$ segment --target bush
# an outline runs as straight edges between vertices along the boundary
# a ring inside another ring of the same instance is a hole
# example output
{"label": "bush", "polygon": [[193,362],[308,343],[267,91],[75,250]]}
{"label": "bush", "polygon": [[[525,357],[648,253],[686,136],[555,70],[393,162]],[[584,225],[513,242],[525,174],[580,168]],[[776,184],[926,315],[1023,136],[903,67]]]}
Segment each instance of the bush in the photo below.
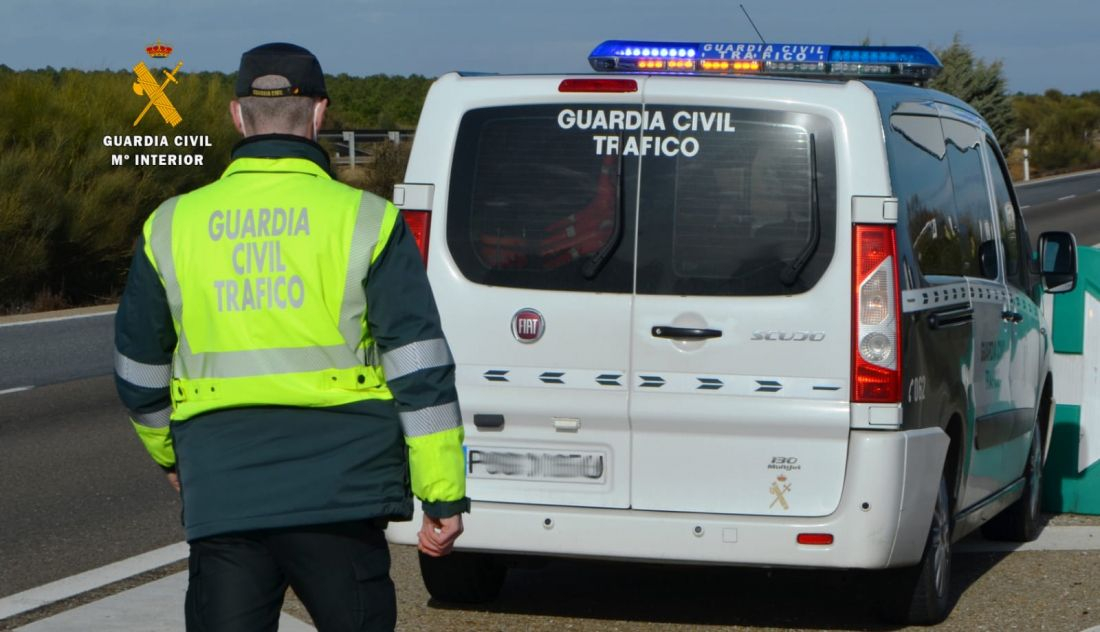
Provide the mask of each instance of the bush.
{"label": "bush", "polygon": [[[114,301],[121,291],[135,240],[146,217],[161,201],[217,179],[225,167],[238,136],[227,113],[235,76],[218,73],[178,73],[179,85],[170,85],[168,95],[184,119],[175,129],[166,125],[155,110],[150,110],[136,127],[132,126],[144,101],[133,93],[134,76],[128,72],[52,70],[14,72],[0,65],[0,183],[0,278],[0,312],[24,311],[43,305],[56,308]],[[345,121],[358,128],[391,122],[413,127],[430,80],[420,77],[329,78],[334,122]],[[158,147],[148,153],[203,153],[203,166],[111,166],[112,153],[144,153],[104,146],[104,137],[138,135],[209,135],[213,148]],[[407,158],[407,146],[395,155],[386,143],[374,161],[384,171],[360,174],[361,185],[388,198]]]}

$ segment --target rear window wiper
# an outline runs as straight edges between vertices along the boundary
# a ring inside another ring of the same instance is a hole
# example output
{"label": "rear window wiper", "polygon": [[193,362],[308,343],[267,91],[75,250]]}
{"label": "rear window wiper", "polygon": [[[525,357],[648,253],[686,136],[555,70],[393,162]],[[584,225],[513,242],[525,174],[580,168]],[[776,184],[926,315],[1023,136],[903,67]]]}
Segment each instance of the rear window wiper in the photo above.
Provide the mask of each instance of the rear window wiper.
{"label": "rear window wiper", "polygon": [[590,280],[596,277],[609,260],[612,255],[617,249],[622,240],[623,235],[624,213],[623,186],[624,178],[623,161],[620,153],[617,162],[616,191],[613,218],[612,233],[607,241],[582,265],[581,272],[585,279]]}
{"label": "rear window wiper", "polygon": [[818,178],[815,141],[814,134],[809,134],[810,152],[811,194],[810,233],[807,243],[799,253],[781,272],[779,278],[784,287],[793,285],[807,265],[819,245],[821,234],[818,188]]}

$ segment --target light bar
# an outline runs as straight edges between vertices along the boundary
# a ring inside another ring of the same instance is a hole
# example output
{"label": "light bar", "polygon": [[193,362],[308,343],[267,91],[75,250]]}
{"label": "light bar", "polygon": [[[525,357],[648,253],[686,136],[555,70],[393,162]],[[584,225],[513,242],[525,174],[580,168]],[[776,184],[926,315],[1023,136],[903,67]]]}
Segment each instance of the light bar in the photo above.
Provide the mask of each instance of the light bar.
{"label": "light bar", "polygon": [[914,83],[930,80],[942,69],[942,65],[932,52],[923,47],[909,46],[846,46],[815,44],[775,44],[720,42],[699,43],[608,40],[596,47],[589,56],[590,65],[598,72],[629,72],[691,74],[751,74],[845,79],[866,78]]}

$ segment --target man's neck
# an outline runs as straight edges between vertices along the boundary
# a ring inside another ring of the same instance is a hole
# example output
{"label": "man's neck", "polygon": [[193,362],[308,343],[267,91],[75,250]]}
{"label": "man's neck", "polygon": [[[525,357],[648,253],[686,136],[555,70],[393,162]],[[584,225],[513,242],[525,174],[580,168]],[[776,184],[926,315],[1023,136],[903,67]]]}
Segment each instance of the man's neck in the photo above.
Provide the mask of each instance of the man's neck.
{"label": "man's neck", "polygon": [[232,152],[232,159],[245,158],[300,158],[307,159],[317,164],[331,174],[331,166],[327,152],[319,144],[305,137],[287,134],[261,134],[247,137],[238,142]]}

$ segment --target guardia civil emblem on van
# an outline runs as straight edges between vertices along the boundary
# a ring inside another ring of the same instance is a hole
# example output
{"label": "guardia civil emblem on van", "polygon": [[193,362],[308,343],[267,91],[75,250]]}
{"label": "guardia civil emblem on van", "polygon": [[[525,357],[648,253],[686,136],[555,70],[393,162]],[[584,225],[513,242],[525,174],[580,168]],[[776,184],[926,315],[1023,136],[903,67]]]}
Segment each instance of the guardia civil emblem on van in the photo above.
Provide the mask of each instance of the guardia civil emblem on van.
{"label": "guardia civil emblem on van", "polygon": [[539,340],[542,336],[545,330],[545,321],[541,313],[536,310],[529,308],[525,308],[516,312],[512,319],[511,327],[512,333],[516,340],[522,343],[533,343]]}

